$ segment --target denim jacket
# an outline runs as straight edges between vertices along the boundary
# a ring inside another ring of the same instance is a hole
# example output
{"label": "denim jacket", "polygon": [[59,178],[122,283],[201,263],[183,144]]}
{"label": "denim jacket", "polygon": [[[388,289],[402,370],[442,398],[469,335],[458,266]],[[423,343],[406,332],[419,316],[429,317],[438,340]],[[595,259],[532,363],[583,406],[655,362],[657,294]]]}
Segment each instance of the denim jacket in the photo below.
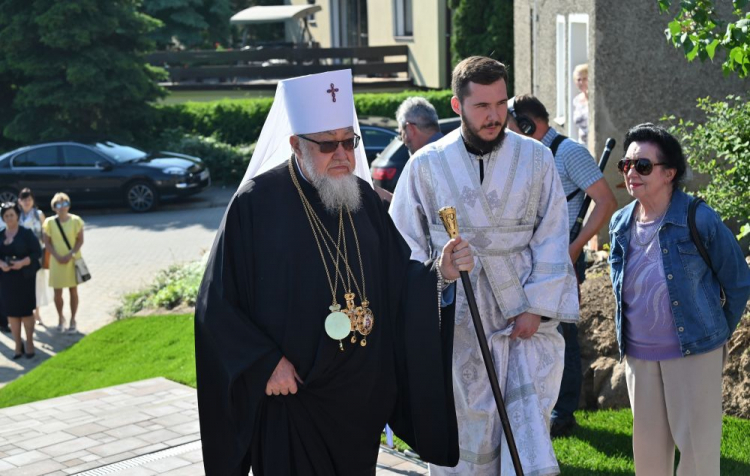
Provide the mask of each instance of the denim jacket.
{"label": "denim jacket", "polygon": [[[683,356],[695,355],[713,350],[727,341],[738,324],[750,295],[750,271],[737,240],[715,211],[705,204],[698,206],[696,216],[696,225],[705,247],[711,259],[715,273],[707,266],[692,240],[687,223],[687,211],[692,197],[677,189],[673,194],[670,206],[658,233],[665,276],[675,326]],[[633,214],[637,201],[634,201],[613,215],[609,229],[611,247],[609,261],[616,304],[615,325],[621,361],[625,353],[622,331],[622,297],[623,277],[628,251]],[[720,303],[720,285],[724,288],[727,300],[723,309]]]}

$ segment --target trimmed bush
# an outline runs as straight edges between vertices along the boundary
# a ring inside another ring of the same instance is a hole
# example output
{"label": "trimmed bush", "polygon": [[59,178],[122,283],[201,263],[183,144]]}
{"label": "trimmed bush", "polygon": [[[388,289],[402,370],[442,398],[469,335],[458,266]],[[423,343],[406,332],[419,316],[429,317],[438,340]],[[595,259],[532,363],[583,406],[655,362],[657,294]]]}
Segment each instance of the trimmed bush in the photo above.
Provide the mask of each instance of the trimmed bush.
{"label": "trimmed bush", "polygon": [[[256,142],[272,104],[273,98],[258,98],[258,99],[224,100],[213,102],[192,102],[174,105],[164,105],[159,107],[159,112],[150,130],[143,130],[151,137],[142,137],[142,141],[149,143],[159,142],[159,137],[164,130],[179,129],[188,134],[215,138],[219,141],[234,145],[251,144]],[[436,107],[439,117],[450,117],[455,116],[450,107],[450,99],[453,94],[449,91],[407,91],[399,93],[377,93],[355,94],[355,104],[359,116],[379,116],[395,118],[395,112],[403,100],[410,96],[421,96],[426,98]]]}
{"label": "trimmed bush", "polygon": [[253,146],[249,145],[234,146],[220,141],[213,137],[183,133],[180,129],[170,129],[161,136],[158,142],[158,149],[186,154],[201,158],[211,172],[213,181],[221,183],[239,183],[245,172],[252,156]]}

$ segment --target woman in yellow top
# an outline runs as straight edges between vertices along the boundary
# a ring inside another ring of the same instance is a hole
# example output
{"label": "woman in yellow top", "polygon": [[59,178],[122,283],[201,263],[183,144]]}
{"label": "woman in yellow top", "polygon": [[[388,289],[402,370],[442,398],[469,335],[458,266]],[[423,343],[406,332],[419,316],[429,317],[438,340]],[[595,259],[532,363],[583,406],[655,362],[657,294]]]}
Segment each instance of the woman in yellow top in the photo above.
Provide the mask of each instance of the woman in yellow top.
{"label": "woman in yellow top", "polygon": [[[51,256],[49,270],[49,285],[54,289],[54,300],[59,318],[58,331],[64,331],[65,319],[63,313],[63,288],[69,288],[71,317],[68,332],[76,332],[76,315],[79,302],[75,269],[75,259],[81,259],[80,250],[84,242],[84,222],[80,217],[69,213],[71,202],[69,196],[64,193],[57,193],[53,198],[51,204],[56,216],[46,218],[43,226],[45,247],[50,250]],[[61,228],[70,246],[66,243],[61,232]]]}

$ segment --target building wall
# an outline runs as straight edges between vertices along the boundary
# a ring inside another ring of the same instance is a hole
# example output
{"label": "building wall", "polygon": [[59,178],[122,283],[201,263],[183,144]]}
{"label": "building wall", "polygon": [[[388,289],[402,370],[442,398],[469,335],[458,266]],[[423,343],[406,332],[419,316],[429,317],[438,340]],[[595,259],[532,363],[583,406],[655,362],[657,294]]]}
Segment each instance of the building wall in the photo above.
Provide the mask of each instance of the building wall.
{"label": "building wall", "polygon": [[[516,94],[531,93],[538,97],[546,107],[551,117],[555,117],[557,106],[556,72],[557,64],[557,49],[556,24],[558,15],[585,14],[589,15],[589,27],[594,26],[594,0],[558,0],[554,2],[539,0],[514,0],[514,70],[515,76],[514,85]],[[588,45],[589,58],[593,58],[595,47],[594,36],[589,30]],[[567,72],[571,67],[568,60],[566,44],[565,53],[565,68]],[[566,85],[564,99],[567,103],[568,89]],[[589,76],[593,74],[590,69]]]}
{"label": "building wall", "polygon": [[[688,63],[683,54],[667,43],[663,33],[671,17],[659,14],[658,3],[653,0],[632,0],[625,2],[586,0],[562,0],[552,3],[539,0],[515,0],[515,85],[517,94],[531,91],[543,102],[553,117],[556,106],[556,16],[587,12],[589,20],[589,148],[598,161],[607,138],[613,138],[618,142],[605,171],[605,177],[613,189],[621,207],[632,199],[622,187],[622,179],[614,165],[624,154],[622,147],[625,134],[630,127],[646,121],[658,123],[662,116],[671,115],[691,120],[701,120],[696,106],[696,98],[710,96],[717,98],[745,92],[747,87],[737,77],[723,78],[720,61]],[[535,4],[544,6],[536,16],[535,55],[530,54],[531,30],[529,16]],[[600,243],[606,241],[606,229],[600,235]]]}
{"label": "building wall", "polygon": [[403,44],[409,45],[410,74],[416,86],[432,88],[448,88],[446,58],[447,52],[445,35],[446,29],[446,0],[413,0],[413,38],[396,38],[395,30],[394,0],[368,0],[369,42],[370,46],[381,46]]}
{"label": "building wall", "polygon": [[[729,94],[746,93],[747,84],[735,77],[724,78],[720,61],[702,63],[698,60],[689,64],[681,52],[668,44],[663,33],[672,17],[659,14],[657,2],[649,0],[633,0],[629,2],[608,2],[597,5],[596,26],[599,39],[595,61],[596,76],[593,106],[596,119],[594,130],[595,150],[600,151],[607,137],[614,137],[619,143],[611,159],[618,160],[624,155],[622,145],[625,134],[630,127],[645,122],[659,123],[661,116],[670,115],[696,121],[701,119],[696,103],[697,98],[709,96],[719,99]],[[606,175],[610,184],[620,184],[622,180],[614,166],[609,166]],[[630,197],[622,187],[615,191],[620,205],[630,202]]]}
{"label": "building wall", "polygon": [[[314,21],[309,23],[309,28],[313,38],[315,41],[319,42],[321,47],[327,48],[331,47],[332,43],[331,25],[332,25],[330,2],[332,0],[316,0],[316,4],[321,6],[322,10],[314,15]],[[294,5],[308,5],[308,0],[288,0],[287,3]]]}
{"label": "building wall", "polygon": [[[395,37],[394,0],[368,0],[368,46],[408,45],[409,49],[410,74],[416,86],[431,88],[448,88],[446,58],[447,52],[445,36],[446,28],[446,0],[413,0],[413,37],[399,38]],[[309,26],[313,37],[322,47],[327,48],[332,46],[332,16],[331,3],[336,0],[315,0],[323,9],[315,15],[315,25]],[[307,0],[291,0],[292,4],[307,4]]]}

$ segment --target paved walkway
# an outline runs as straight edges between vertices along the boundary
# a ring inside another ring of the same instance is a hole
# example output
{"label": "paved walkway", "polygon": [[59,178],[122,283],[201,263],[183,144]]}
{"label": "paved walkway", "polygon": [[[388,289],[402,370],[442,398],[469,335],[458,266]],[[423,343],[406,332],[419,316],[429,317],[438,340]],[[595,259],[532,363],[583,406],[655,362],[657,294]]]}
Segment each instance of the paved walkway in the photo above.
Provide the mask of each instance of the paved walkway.
{"label": "paved walkway", "polygon": [[[160,475],[165,476],[189,476],[205,474],[203,470],[198,421],[196,393],[194,389],[162,378],[156,378],[138,382],[41,401],[0,410],[0,473],[4,476],[62,476],[76,474],[83,476],[95,475],[134,476]],[[378,462],[378,476],[427,474],[427,466],[420,461],[414,460],[382,447]]]}
{"label": "paved walkway", "polygon": [[[174,264],[199,260],[211,246],[225,209],[233,191],[217,188],[209,193],[198,195],[190,200],[166,205],[155,212],[144,214],[131,213],[124,210],[88,209],[72,211],[84,219],[86,225],[82,252],[94,279],[79,287],[80,304],[77,319],[79,334],[61,334],[55,329],[58,320],[50,289],[50,303],[39,310],[46,327],[38,326],[35,333],[36,357],[30,360],[25,359],[13,360],[14,345],[10,334],[0,333],[0,387],[8,383],[79,340],[84,336],[114,321],[114,312],[120,304],[123,295],[143,288],[151,283],[156,273]],[[68,294],[64,292],[65,307],[64,314],[68,320],[70,315]]]}

